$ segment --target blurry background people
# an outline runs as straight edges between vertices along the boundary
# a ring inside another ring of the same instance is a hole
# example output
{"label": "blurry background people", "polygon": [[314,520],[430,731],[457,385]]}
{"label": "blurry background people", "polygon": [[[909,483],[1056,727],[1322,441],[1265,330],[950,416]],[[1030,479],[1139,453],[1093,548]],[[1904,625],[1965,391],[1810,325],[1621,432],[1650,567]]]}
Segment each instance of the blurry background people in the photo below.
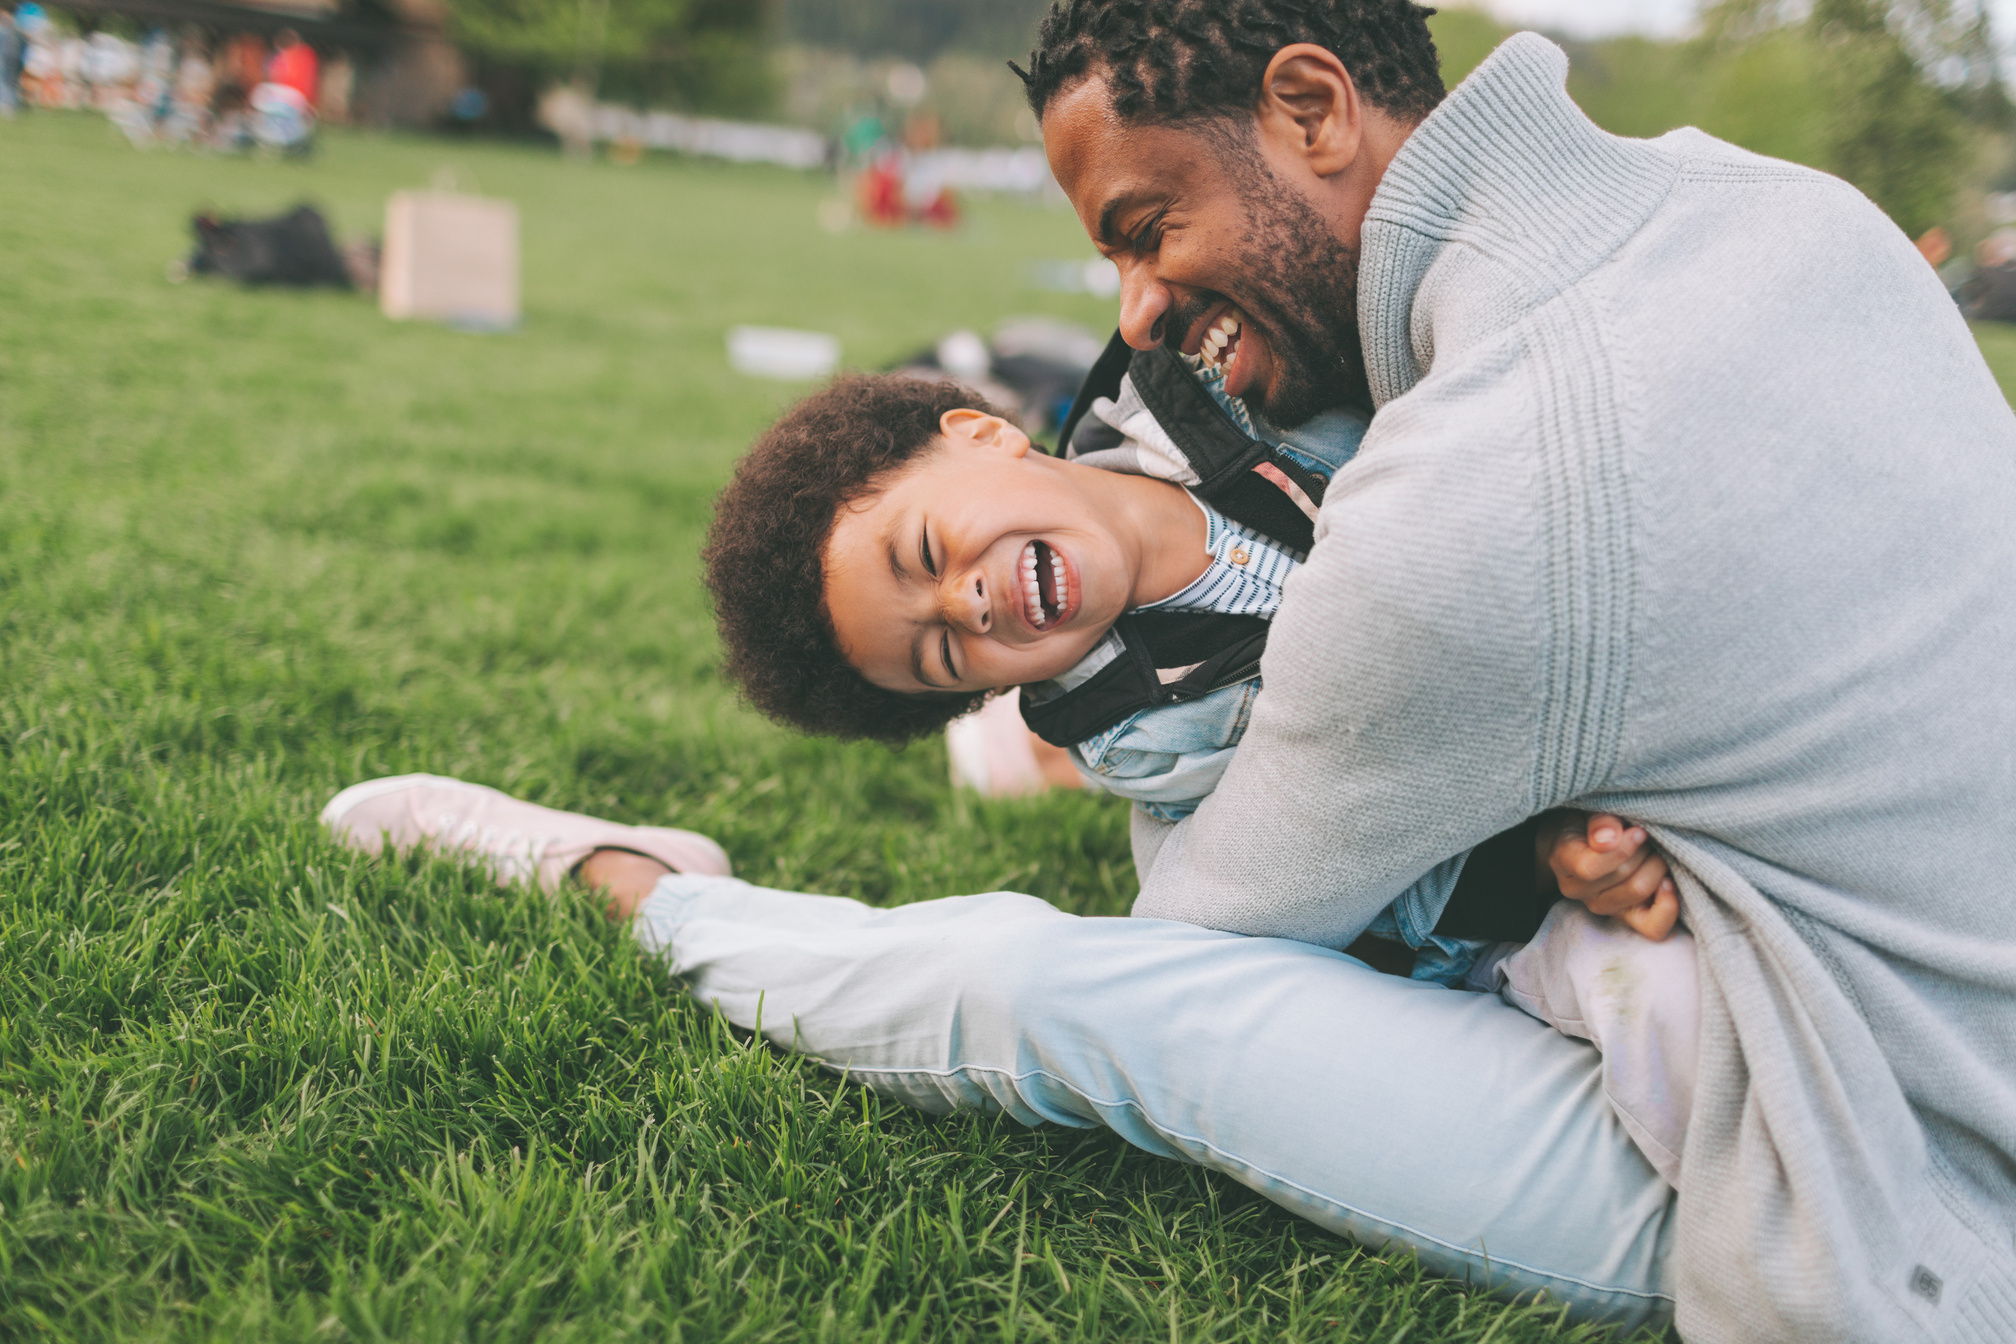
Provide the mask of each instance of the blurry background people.
{"label": "blurry background people", "polygon": [[1954,294],[1969,319],[2007,322],[2016,320],[2016,229],[2005,225],[1987,236],[1974,250],[1975,269]]}
{"label": "blurry background people", "polygon": [[234,79],[220,79],[216,85],[210,112],[209,128],[204,140],[213,149],[232,152],[248,149],[252,145],[251,114],[248,91]]}
{"label": "blurry background people", "polygon": [[297,91],[311,112],[318,108],[319,62],[316,52],[291,29],[283,29],[275,38],[275,50],[264,71],[265,81]]}
{"label": "blurry background people", "polygon": [[260,145],[292,155],[306,155],[313,147],[314,116],[307,100],[296,87],[269,81],[256,86],[249,100],[251,115],[249,127],[253,139]]}
{"label": "blurry background people", "polygon": [[268,49],[263,38],[255,34],[241,33],[230,37],[219,51],[216,63],[216,91],[213,101],[213,112],[221,116],[234,109],[242,110],[251,90],[264,80]]}
{"label": "blurry background people", "polygon": [[215,88],[215,76],[201,31],[192,25],[183,33],[174,77],[169,116],[163,131],[170,139],[180,141],[198,138],[206,132]]}
{"label": "blurry background people", "polygon": [[140,75],[139,54],[132,44],[110,33],[100,31],[92,34],[83,44],[81,74],[88,89],[89,105],[97,110],[111,111],[132,101],[132,90]]}
{"label": "blurry background people", "polygon": [[20,101],[20,77],[25,54],[25,39],[18,28],[11,5],[0,5],[0,117],[11,117],[16,114]]}
{"label": "blurry background people", "polygon": [[318,120],[332,124],[345,124],[351,119],[351,105],[356,79],[355,67],[347,54],[339,51],[323,67],[315,104]]}

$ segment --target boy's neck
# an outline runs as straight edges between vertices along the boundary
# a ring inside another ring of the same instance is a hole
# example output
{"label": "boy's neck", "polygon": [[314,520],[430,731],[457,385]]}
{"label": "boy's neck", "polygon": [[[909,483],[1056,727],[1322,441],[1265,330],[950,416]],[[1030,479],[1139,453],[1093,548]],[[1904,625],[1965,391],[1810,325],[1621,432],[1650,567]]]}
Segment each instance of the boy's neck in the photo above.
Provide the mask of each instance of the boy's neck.
{"label": "boy's neck", "polygon": [[1197,503],[1182,486],[1154,478],[1087,468],[1088,484],[1104,496],[1120,538],[1131,549],[1134,562],[1134,583],[1128,604],[1129,610],[1176,595],[1205,573],[1211,563],[1205,517]]}

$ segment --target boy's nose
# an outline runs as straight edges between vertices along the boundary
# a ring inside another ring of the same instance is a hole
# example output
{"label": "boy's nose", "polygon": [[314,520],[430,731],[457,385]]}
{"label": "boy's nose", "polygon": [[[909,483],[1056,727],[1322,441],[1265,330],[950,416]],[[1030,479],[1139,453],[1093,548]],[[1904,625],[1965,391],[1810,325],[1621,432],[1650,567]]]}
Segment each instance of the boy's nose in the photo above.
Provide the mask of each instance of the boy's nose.
{"label": "boy's nose", "polygon": [[943,600],[947,622],[974,633],[985,633],[991,628],[992,614],[986,577],[976,570],[950,578]]}

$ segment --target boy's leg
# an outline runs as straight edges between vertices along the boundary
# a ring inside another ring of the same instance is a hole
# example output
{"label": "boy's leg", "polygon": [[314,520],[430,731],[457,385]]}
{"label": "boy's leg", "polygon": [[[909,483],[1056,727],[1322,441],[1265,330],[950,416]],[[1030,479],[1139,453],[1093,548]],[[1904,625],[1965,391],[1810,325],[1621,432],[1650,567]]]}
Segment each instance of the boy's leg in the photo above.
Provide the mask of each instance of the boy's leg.
{"label": "boy's leg", "polygon": [[1699,1059],[1700,999],[1695,941],[1685,929],[1677,929],[1663,942],[1651,942],[1614,919],[1593,915],[1580,903],[1563,900],[1552,909],[1531,943],[1497,965],[1503,998],[1571,1036],[1592,1041],[1602,1053],[1603,1089],[1620,1119],[1660,1174],[1677,1188],[1687,1123],[1691,1113]]}
{"label": "boy's leg", "polygon": [[1342,954],[1285,940],[1243,938],[1160,920],[1074,918],[1032,897],[999,892],[879,910],[849,900],[770,891],[730,879],[670,875],[639,908],[635,935],[704,1001],[780,1046],[805,1052],[875,1090],[928,1110],[1004,1110],[1023,1122],[1109,1127],[1145,1150],[1223,1171],[1291,1210],[1361,1242],[1410,1246],[1431,1269],[1507,1292],[1546,1289],[1586,1316],[1638,1323],[1669,1317],[1672,1194],[1602,1101],[1600,1057],[1494,998],[1381,976]]}
{"label": "boy's leg", "polygon": [[1104,1124],[1148,1151],[1217,1168],[1313,1221],[1363,1242],[1408,1245],[1433,1269],[1505,1291],[1549,1290],[1583,1315],[1636,1323],[1670,1318],[1671,1194],[1601,1101],[1597,1055],[1493,999],[1383,976],[1339,953],[1284,940],[1246,939],[1164,921],[1072,918],[1031,897],[1000,893],[880,910],[839,899],[769,891],[696,872],[726,872],[726,856],[704,837],[553,812],[460,781],[410,776],[361,784],[333,798],[322,819],[343,842],[365,849],[414,846],[462,852],[505,878],[553,883],[570,870],[607,892],[612,918],[629,913],[660,866],[631,860],[653,854],[684,873],[663,878],[638,910],[637,937],[731,1019],[927,1110],[1004,1109],[1027,1123]]}

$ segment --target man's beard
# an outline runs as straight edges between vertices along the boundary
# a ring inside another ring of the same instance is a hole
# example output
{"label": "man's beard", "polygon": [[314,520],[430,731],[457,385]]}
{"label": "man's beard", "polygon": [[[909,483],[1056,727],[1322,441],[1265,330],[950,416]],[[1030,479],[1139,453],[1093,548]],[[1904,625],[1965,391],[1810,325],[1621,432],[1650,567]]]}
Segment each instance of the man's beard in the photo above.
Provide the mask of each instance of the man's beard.
{"label": "man's beard", "polygon": [[[1255,155],[1224,159],[1235,190],[1252,205],[1243,253],[1235,262],[1246,280],[1238,305],[1267,341],[1276,371],[1273,389],[1250,387],[1241,399],[1277,428],[1293,428],[1334,407],[1349,404],[1370,412],[1371,400],[1356,315],[1357,249],[1338,240],[1330,225],[1300,193],[1273,176]],[[1217,301],[1215,297],[1180,306],[1165,319],[1168,343],[1177,345],[1207,308]]]}

